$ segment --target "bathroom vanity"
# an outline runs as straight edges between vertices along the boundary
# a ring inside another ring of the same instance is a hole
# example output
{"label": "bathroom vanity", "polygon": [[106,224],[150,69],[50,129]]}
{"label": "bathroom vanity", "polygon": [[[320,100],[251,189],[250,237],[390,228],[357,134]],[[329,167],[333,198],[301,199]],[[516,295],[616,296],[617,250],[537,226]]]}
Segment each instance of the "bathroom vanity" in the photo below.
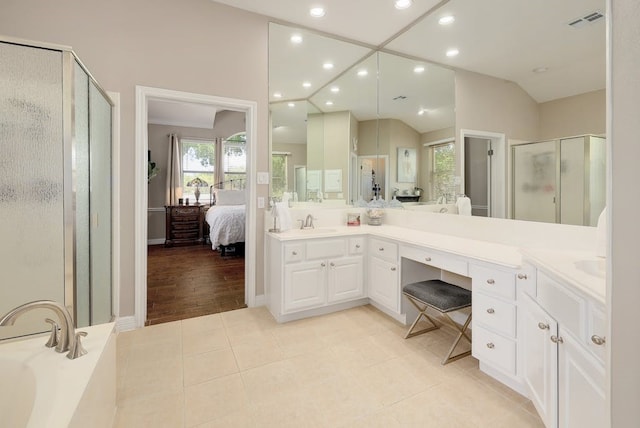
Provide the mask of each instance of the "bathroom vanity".
{"label": "bathroom vanity", "polygon": [[[268,233],[265,241],[267,258],[267,303],[272,314],[280,323],[369,303],[403,324],[410,324],[416,316],[415,310],[402,297],[402,285],[419,280],[440,279],[471,289],[473,302],[472,355],[480,361],[481,370],[520,393],[531,398],[547,427],[571,425],[587,426],[603,417],[605,408],[604,377],[605,328],[604,295],[604,264],[590,252],[571,248],[564,250],[522,250],[535,238],[523,236],[521,246],[509,241],[496,230],[492,233],[496,238],[493,243],[482,236],[462,237],[448,231],[447,224],[415,227],[403,227],[398,224],[412,225],[417,216],[427,216],[435,222],[445,215],[403,212],[397,224],[357,227],[333,226],[306,231],[298,230],[279,233]],[[504,220],[484,218],[485,226],[500,228]],[[479,221],[457,216],[446,216],[449,223]],[[584,243],[591,239],[591,231],[585,229]],[[569,233],[581,233],[576,229],[567,229]]]}

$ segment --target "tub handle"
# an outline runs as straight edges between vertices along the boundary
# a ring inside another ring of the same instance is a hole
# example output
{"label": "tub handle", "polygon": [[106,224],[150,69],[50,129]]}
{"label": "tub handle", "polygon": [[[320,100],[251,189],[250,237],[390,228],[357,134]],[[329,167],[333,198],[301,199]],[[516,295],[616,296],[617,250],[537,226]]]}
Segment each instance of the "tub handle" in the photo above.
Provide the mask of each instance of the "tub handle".
{"label": "tub handle", "polygon": [[60,329],[57,323],[53,320],[49,318],[45,318],[45,322],[49,323],[51,326],[50,336],[49,339],[45,345],[46,347],[51,348],[57,346],[59,338],[59,331]]}
{"label": "tub handle", "polygon": [[71,359],[75,359],[83,355],[87,354],[86,349],[82,346],[81,339],[82,337],[86,337],[88,333],[83,331],[75,332],[75,339],[73,344],[68,354],[67,353],[67,358]]}

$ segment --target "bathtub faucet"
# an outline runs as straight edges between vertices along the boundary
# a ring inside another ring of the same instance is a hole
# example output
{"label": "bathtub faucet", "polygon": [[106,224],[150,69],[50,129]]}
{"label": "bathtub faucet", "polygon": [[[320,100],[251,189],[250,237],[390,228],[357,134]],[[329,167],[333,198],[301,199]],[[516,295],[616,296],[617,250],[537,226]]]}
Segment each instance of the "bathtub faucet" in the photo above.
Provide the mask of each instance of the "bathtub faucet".
{"label": "bathtub faucet", "polygon": [[17,318],[23,314],[32,310],[40,308],[50,309],[56,314],[61,326],[60,336],[55,348],[56,352],[60,353],[70,351],[66,357],[73,359],[82,355],[83,349],[76,336],[73,319],[66,307],[54,301],[46,300],[39,300],[23,304],[15,308],[3,316],[0,320],[0,326],[12,326]]}

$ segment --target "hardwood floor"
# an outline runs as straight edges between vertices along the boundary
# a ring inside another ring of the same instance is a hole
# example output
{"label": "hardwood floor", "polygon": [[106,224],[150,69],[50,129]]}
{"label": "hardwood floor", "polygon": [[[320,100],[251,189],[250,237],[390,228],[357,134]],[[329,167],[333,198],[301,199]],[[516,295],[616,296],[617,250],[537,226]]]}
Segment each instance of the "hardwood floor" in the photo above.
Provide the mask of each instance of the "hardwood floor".
{"label": "hardwood floor", "polygon": [[228,255],[224,257],[207,245],[200,245],[166,248],[162,245],[148,246],[147,287],[147,317],[146,326],[232,310],[247,307],[244,303],[244,255]]}

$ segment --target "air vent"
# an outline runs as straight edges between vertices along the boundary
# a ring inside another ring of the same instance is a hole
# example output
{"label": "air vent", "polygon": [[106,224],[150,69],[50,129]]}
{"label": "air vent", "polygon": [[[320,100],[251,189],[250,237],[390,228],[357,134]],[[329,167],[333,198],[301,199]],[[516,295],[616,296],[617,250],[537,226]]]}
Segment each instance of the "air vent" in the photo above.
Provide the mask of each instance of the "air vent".
{"label": "air vent", "polygon": [[604,16],[603,12],[598,11],[594,11],[583,16],[575,19],[569,22],[568,25],[573,28],[580,28],[593,23],[600,21]]}
{"label": "air vent", "polygon": [[407,99],[407,96],[401,95],[397,96],[392,99],[395,101],[399,100],[403,100]]}

